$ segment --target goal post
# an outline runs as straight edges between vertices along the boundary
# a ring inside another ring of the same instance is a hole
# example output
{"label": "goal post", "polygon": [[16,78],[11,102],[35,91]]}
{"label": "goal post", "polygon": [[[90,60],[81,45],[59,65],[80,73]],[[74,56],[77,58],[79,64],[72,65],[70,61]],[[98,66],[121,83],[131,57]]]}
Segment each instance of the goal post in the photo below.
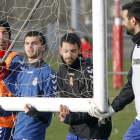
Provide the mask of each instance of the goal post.
{"label": "goal post", "polygon": [[[106,0],[92,0],[92,4],[93,34],[93,68],[94,74],[93,72],[94,82],[94,94],[93,98],[39,98],[27,97],[0,97],[0,104],[3,109],[7,111],[24,111],[24,105],[28,103],[32,105],[38,109],[38,111],[42,111],[59,112],[60,103],[61,104],[66,105],[71,111],[76,112],[78,111],[83,112],[88,112],[89,106],[92,106],[91,105],[93,101],[101,112],[107,112],[108,110],[108,105],[107,80],[107,38],[107,33],[106,18],[107,20],[106,13]],[[18,33],[16,37],[13,41],[9,50],[10,51],[17,40],[18,40],[19,36],[28,23],[29,20],[42,0],[38,0],[34,8],[29,15],[30,15],[26,20],[21,28]],[[6,54],[2,61],[4,61],[7,54],[6,52]]]}
{"label": "goal post", "polygon": [[92,0],[92,25],[93,32],[92,30],[93,36],[93,62],[94,88],[94,101],[100,112],[108,112],[108,89],[107,70],[107,11],[106,0]]}

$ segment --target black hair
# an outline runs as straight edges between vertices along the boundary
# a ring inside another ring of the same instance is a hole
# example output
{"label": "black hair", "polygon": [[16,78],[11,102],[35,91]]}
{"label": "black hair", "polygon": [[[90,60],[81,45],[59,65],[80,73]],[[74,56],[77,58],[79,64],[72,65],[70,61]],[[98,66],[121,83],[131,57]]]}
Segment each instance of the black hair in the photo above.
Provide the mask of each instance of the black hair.
{"label": "black hair", "polygon": [[61,39],[61,46],[62,48],[62,43],[65,42],[71,44],[77,44],[79,49],[81,46],[81,42],[79,38],[76,34],[70,33],[68,33],[64,35]]}
{"label": "black hair", "polygon": [[9,35],[9,39],[11,39],[11,32],[9,23],[6,21],[0,21],[0,27],[2,27],[6,29],[8,31]]}
{"label": "black hair", "polygon": [[122,10],[128,10],[127,16],[130,21],[131,17],[135,17],[139,24],[140,24],[140,1],[135,0],[135,1],[128,3],[122,6]]}
{"label": "black hair", "polygon": [[34,36],[35,37],[39,37],[40,39],[41,45],[46,45],[46,40],[44,35],[43,34],[43,33],[36,31],[29,31],[26,35],[25,34],[24,41],[26,37],[30,37]]}

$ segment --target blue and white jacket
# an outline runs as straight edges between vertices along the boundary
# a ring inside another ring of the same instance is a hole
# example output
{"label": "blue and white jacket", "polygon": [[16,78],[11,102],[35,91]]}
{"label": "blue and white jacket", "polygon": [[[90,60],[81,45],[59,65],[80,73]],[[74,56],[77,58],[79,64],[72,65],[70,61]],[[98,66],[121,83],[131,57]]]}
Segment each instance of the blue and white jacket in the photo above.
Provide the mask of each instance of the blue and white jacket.
{"label": "blue and white jacket", "polygon": [[[42,59],[34,63],[29,64],[29,65],[26,69],[19,73],[16,79],[17,80],[12,79],[11,76],[6,76],[4,79],[4,81],[7,87],[10,91],[10,92],[14,94],[15,93],[17,97],[54,97],[56,96],[57,86],[56,78],[56,74]],[[33,140],[45,140],[45,136],[46,128],[50,125],[51,121],[52,113],[48,112],[39,112],[39,117],[37,118],[33,118],[28,116],[23,112],[18,112],[18,115],[16,124],[15,128],[14,139],[20,138],[24,139]],[[15,86],[12,85],[14,84]]]}

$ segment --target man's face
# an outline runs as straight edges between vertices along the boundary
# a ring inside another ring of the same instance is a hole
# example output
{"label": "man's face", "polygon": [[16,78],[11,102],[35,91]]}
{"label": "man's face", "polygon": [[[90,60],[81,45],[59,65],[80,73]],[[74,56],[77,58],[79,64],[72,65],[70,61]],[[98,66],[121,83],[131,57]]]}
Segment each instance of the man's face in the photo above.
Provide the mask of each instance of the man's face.
{"label": "man's face", "polygon": [[29,59],[38,59],[42,58],[42,53],[45,49],[45,45],[42,46],[40,40],[40,38],[35,36],[29,37],[27,36],[25,39],[25,44],[24,44],[26,55],[27,55]]}
{"label": "man's face", "polygon": [[10,41],[9,34],[6,28],[2,27],[0,27],[0,50],[2,50],[6,48],[7,48],[8,45]]}
{"label": "man's face", "polygon": [[134,35],[135,33],[134,27],[133,26],[131,22],[131,18],[130,21],[127,16],[128,10],[123,10],[123,15],[122,13],[123,20],[122,24],[126,29],[126,34],[129,35]]}
{"label": "man's face", "polygon": [[64,42],[62,43],[62,47],[60,47],[60,54],[62,55],[63,59],[64,60],[66,64],[71,65],[75,62],[78,56],[81,52],[81,48],[79,49],[78,50],[78,45],[76,44],[71,44]]}

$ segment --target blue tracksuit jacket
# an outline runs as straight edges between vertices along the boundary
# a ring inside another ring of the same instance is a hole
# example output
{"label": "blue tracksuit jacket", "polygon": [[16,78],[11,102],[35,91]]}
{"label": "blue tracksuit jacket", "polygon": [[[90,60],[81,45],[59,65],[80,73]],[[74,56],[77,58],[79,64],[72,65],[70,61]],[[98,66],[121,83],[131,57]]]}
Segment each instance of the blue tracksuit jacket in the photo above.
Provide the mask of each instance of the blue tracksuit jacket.
{"label": "blue tracksuit jacket", "polygon": [[[33,63],[21,72],[18,75],[15,81],[11,78],[13,77],[7,76],[3,79],[7,87],[10,91],[11,93],[15,93],[17,97],[54,97],[57,90],[56,79],[56,75],[54,71],[42,60],[36,61],[38,62]],[[21,138],[31,140],[45,140],[45,136],[46,128],[49,126],[51,121],[52,113],[46,112],[39,112],[39,117],[37,118],[33,118],[28,116],[23,112],[18,112],[17,122],[15,128],[14,139]],[[14,84],[15,86],[12,85]]]}
{"label": "blue tracksuit jacket", "polygon": [[[13,79],[16,79],[17,75],[24,69],[28,66],[27,65],[23,58],[19,55],[18,55],[14,57],[11,62],[9,69],[9,74],[12,78],[13,76]],[[3,111],[3,117],[7,117],[11,115],[12,115],[11,112],[12,111]],[[13,112],[14,114],[17,112]],[[1,57],[0,59],[2,59]]]}

